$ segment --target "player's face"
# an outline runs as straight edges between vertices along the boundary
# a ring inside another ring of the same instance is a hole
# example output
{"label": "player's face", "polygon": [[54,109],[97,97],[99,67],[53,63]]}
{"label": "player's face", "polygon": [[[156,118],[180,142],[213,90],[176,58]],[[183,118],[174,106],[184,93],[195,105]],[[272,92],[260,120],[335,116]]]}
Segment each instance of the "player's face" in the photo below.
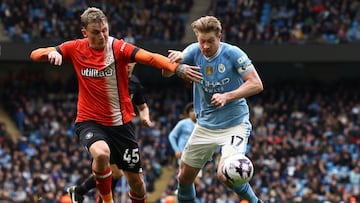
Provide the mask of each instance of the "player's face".
{"label": "player's face", "polygon": [[82,30],[83,36],[88,38],[89,40],[89,46],[94,49],[101,49],[105,48],[109,35],[108,23],[99,23],[95,22],[93,23],[89,23],[86,28],[83,28]]}
{"label": "player's face", "polygon": [[216,54],[217,51],[220,45],[220,41],[221,35],[217,36],[214,32],[204,33],[199,32],[197,33],[197,37],[200,47],[201,51],[205,57],[211,57]]}

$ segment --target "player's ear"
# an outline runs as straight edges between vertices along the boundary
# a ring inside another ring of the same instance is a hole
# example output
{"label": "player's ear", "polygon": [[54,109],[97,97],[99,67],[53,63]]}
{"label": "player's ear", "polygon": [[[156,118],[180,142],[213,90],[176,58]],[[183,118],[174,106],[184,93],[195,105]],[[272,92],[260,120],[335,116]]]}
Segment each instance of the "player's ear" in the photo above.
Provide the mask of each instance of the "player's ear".
{"label": "player's ear", "polygon": [[87,33],[85,28],[82,28],[81,31],[84,38],[88,37],[87,36]]}

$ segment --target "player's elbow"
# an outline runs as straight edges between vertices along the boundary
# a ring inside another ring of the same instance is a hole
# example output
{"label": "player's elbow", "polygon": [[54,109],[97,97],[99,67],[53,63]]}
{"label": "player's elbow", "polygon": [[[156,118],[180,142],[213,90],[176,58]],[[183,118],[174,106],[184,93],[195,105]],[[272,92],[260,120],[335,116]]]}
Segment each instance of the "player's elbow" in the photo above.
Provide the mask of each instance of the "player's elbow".
{"label": "player's elbow", "polygon": [[36,56],[35,51],[32,51],[30,55],[30,59],[33,61],[36,61]]}
{"label": "player's elbow", "polygon": [[263,85],[262,81],[259,79],[252,78],[252,79],[249,80],[249,81],[251,85],[252,95],[257,94],[263,91],[264,88]]}
{"label": "player's elbow", "polygon": [[263,91],[264,89],[263,84],[261,80],[258,80],[255,85],[256,89],[256,93],[259,93]]}

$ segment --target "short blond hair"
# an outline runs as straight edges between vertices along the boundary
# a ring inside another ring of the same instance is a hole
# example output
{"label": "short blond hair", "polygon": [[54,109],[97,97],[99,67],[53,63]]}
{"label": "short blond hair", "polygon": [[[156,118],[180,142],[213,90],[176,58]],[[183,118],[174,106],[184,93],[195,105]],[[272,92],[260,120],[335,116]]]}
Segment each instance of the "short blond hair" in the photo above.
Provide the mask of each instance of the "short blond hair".
{"label": "short blond hair", "polygon": [[196,35],[198,32],[202,33],[206,33],[213,32],[217,35],[220,35],[222,31],[222,27],[220,22],[216,17],[212,16],[205,16],[196,20],[191,24],[192,28]]}
{"label": "short blond hair", "polygon": [[89,7],[82,13],[81,18],[81,26],[85,28],[86,28],[89,23],[103,23],[103,24],[107,23],[107,18],[103,11],[97,8],[93,7]]}

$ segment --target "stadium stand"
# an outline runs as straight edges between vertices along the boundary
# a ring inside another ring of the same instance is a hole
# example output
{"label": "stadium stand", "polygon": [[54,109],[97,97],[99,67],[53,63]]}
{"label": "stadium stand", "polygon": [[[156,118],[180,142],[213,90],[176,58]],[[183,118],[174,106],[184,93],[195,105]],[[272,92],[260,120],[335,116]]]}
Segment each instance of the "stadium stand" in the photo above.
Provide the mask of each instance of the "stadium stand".
{"label": "stadium stand", "polygon": [[[202,14],[189,13],[194,4],[193,0],[180,1],[176,0],[169,1],[163,0],[141,1],[79,1],[70,1],[66,4],[62,4],[57,1],[12,1],[0,0],[0,16],[11,39],[15,42],[20,42],[59,41],[71,39],[81,36],[78,17],[85,7],[89,5],[102,8],[108,15],[112,35],[122,38],[131,30],[136,41],[144,43],[152,42],[173,43],[179,43],[184,37],[189,35],[190,29],[185,34],[185,25],[189,22],[186,16],[198,16]],[[318,0],[296,1],[276,1],[230,0],[212,0],[206,14],[217,16],[222,21],[224,28],[224,41],[235,43],[288,44],[321,43],[325,44],[356,43],[360,42],[360,3],[356,0],[343,1],[339,0],[327,1]],[[199,8],[204,5],[199,4]]]}
{"label": "stadium stand", "polygon": [[189,11],[193,3],[193,0],[185,0],[179,1],[175,0],[169,1],[164,0],[130,1],[93,1],[89,2],[80,0],[74,1],[70,1],[66,4],[54,0],[48,1],[43,0],[37,1],[12,1],[0,0],[0,15],[3,23],[12,41],[17,42],[33,43],[45,41],[50,41],[57,42],[82,37],[80,32],[79,17],[83,10],[89,6],[101,7],[108,16],[110,30],[113,35],[119,38],[124,38],[130,28],[136,41],[149,42],[166,42],[170,43],[179,42],[184,34],[184,30],[186,19],[186,15]]}
{"label": "stadium stand", "polygon": [[208,15],[214,15],[220,18],[223,24],[224,32],[224,40],[228,42],[237,43],[239,42],[249,44],[259,43],[260,44],[281,44],[285,43],[294,44],[314,43],[327,44],[352,43],[360,43],[359,33],[360,29],[359,25],[360,19],[360,3],[356,0],[345,1],[337,0],[329,1],[315,0],[297,1],[293,0],[287,1],[268,1],[264,0],[260,1],[246,0],[235,1],[219,0],[213,0],[208,11]]}

